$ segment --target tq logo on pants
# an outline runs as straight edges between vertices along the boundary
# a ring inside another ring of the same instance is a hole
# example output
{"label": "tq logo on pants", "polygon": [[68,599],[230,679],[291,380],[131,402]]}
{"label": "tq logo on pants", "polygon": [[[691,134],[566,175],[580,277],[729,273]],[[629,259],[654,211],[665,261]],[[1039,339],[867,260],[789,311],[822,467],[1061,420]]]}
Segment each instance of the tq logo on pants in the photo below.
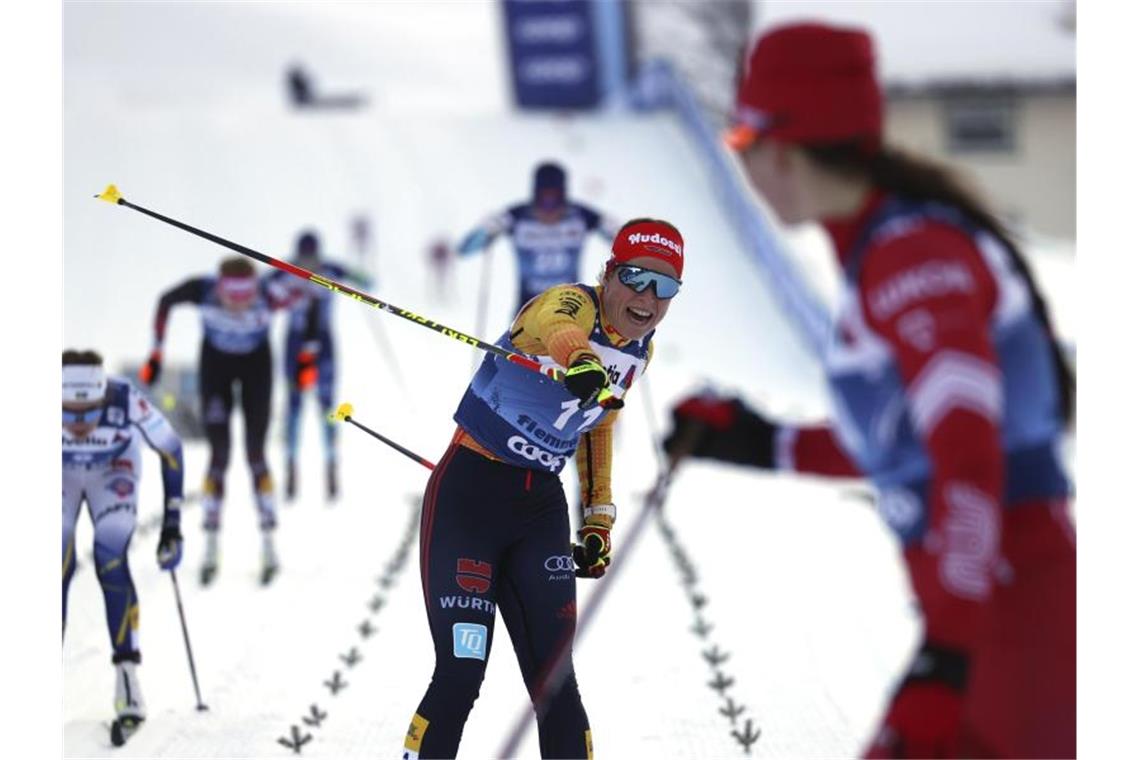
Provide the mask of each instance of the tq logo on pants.
{"label": "tq logo on pants", "polygon": [[487,634],[487,627],[481,624],[463,623],[454,623],[453,628],[453,653],[456,658],[464,658],[485,660],[486,656]]}

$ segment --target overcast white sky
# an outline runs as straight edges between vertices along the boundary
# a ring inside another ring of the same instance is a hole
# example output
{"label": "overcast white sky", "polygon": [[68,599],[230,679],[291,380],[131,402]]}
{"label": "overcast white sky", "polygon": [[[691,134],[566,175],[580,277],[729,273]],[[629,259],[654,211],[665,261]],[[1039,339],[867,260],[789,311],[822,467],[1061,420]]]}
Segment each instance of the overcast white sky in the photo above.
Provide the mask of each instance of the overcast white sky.
{"label": "overcast white sky", "polygon": [[1067,0],[754,0],[754,27],[761,29],[777,24],[810,19],[840,22],[871,29],[878,49],[880,70],[887,81],[895,84],[959,78],[1044,80],[1076,76],[1076,38],[1060,22],[1073,5]]}

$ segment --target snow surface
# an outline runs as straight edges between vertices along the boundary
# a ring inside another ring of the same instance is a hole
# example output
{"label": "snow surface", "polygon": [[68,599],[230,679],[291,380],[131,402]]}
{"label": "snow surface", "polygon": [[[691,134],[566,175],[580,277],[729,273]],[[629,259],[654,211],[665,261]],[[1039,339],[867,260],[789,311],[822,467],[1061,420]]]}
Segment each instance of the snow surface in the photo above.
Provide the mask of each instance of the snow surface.
{"label": "snow surface", "polygon": [[[507,110],[496,5],[486,4],[305,5],[98,4],[65,6],[65,345],[98,347],[113,368],[146,355],[156,294],[181,278],[212,270],[226,251],[133,212],[90,198],[114,181],[127,199],[270,254],[286,255],[299,228],[312,225],[351,264],[348,217],[364,212],[374,221],[376,296],[461,330],[474,330],[481,260],[459,261],[453,301],[435,299],[426,265],[426,242],[441,233],[454,239],[485,214],[525,196],[535,162],[555,156],[569,166],[571,193],[617,216],[655,215],[675,222],[687,239],[686,283],[661,328],[648,383],[634,390],[619,427],[614,482],[620,517],[613,535],[618,562],[629,562],[592,628],[580,633],[574,658],[599,757],[728,757],[743,756],[701,653],[714,645],[732,654],[721,670],[736,681],[726,692],[763,733],[751,752],[758,757],[831,757],[857,754],[915,640],[918,628],[894,543],[857,487],[701,464],[686,466],[673,485],[665,510],[696,569],[698,584],[685,588],[660,533],[652,529],[624,556],[629,528],[656,470],[651,431],[662,429],[671,400],[710,379],[781,416],[811,420],[826,414],[821,378],[736,241],[682,127],[669,115],[524,116]],[[137,539],[130,560],[141,603],[142,683],[150,717],[126,747],[112,750],[103,725],[112,715],[113,681],[101,598],[89,558],[90,522],[81,517],[78,570],[70,592],[62,713],[66,757],[293,757],[278,741],[294,724],[313,736],[302,757],[399,756],[406,727],[432,671],[432,650],[419,590],[415,538],[404,566],[393,567],[428,471],[353,429],[341,430],[343,499],[331,507],[323,502],[316,411],[307,405],[302,438],[301,498],[279,508],[282,573],[269,589],[256,585],[258,535],[240,442],[231,459],[219,578],[205,591],[194,579],[202,548],[199,511],[190,505],[185,514],[186,556],[179,576],[206,712],[196,712],[170,581],[153,564],[154,534]],[[442,454],[453,428],[450,417],[470,376],[472,349],[345,299],[336,306],[340,360],[338,399],[354,403],[356,417],[433,461]],[[527,696],[502,629],[481,694],[467,725],[459,757],[493,757]],[[292,59],[310,64],[323,90],[367,90],[373,105],[357,113],[295,113],[284,104],[282,71]],[[505,328],[514,296],[514,266],[505,244],[494,247],[489,336]],[[192,363],[200,334],[193,309],[175,311],[168,330],[168,362]],[[140,525],[158,513],[162,485],[149,454],[140,498]],[[204,446],[187,447],[188,492],[206,467]],[[692,632],[694,591],[708,599],[699,614],[714,627],[704,640]],[[605,245],[593,240],[582,269],[590,278],[605,258]],[[270,434],[271,465],[280,473],[282,425],[275,419]],[[314,703],[329,715],[317,729],[301,722]],[[395,368],[379,349],[377,326],[400,357]],[[338,669],[348,685],[334,696],[324,684]],[[362,658],[350,669],[340,657],[355,646]],[[580,583],[579,607],[589,604],[593,583]],[[532,730],[519,756],[539,755]],[[279,381],[273,408],[284,406]]]}

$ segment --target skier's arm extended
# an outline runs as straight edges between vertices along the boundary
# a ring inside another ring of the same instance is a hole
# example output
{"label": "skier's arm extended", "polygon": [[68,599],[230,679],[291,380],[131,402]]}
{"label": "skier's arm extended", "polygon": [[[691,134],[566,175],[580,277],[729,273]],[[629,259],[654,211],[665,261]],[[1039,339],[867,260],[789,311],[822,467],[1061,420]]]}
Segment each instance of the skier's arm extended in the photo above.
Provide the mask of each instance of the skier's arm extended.
{"label": "skier's arm extended", "polygon": [[151,351],[146,362],[139,370],[139,379],[148,386],[156,383],[161,373],[163,345],[169,313],[172,307],[181,303],[202,304],[211,284],[210,278],[199,277],[190,279],[163,293],[159,300],[153,325],[153,341]]}
{"label": "skier's arm extended", "polygon": [[164,340],[169,312],[173,306],[183,303],[202,304],[211,279],[199,277],[187,280],[162,294],[159,300],[153,325],[154,343],[154,348],[160,351]]}
{"label": "skier's arm extended", "polygon": [[512,327],[511,338],[515,346],[526,353],[548,355],[561,366],[568,367],[583,357],[597,358],[589,343],[589,336],[596,318],[596,309],[590,297],[579,288],[571,285],[560,285],[549,289],[526,305],[517,317]]}
{"label": "skier's arm extended", "polygon": [[463,256],[482,251],[492,243],[495,237],[504,232],[509,231],[513,223],[513,218],[509,210],[489,217],[465,235],[456,248],[458,254]]}

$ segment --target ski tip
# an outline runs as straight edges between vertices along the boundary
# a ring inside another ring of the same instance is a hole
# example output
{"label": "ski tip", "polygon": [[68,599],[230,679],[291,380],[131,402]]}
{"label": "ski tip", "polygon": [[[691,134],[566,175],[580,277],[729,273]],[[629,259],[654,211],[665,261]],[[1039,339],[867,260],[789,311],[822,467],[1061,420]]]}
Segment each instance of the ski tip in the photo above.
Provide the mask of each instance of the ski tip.
{"label": "ski tip", "polygon": [[109,184],[103,192],[95,197],[100,200],[115,204],[117,204],[122,198],[121,194],[114,184]]}
{"label": "ski tip", "polygon": [[352,416],[353,412],[353,406],[348,403],[342,403],[337,408],[329,417],[330,421],[343,421],[348,417]]}

